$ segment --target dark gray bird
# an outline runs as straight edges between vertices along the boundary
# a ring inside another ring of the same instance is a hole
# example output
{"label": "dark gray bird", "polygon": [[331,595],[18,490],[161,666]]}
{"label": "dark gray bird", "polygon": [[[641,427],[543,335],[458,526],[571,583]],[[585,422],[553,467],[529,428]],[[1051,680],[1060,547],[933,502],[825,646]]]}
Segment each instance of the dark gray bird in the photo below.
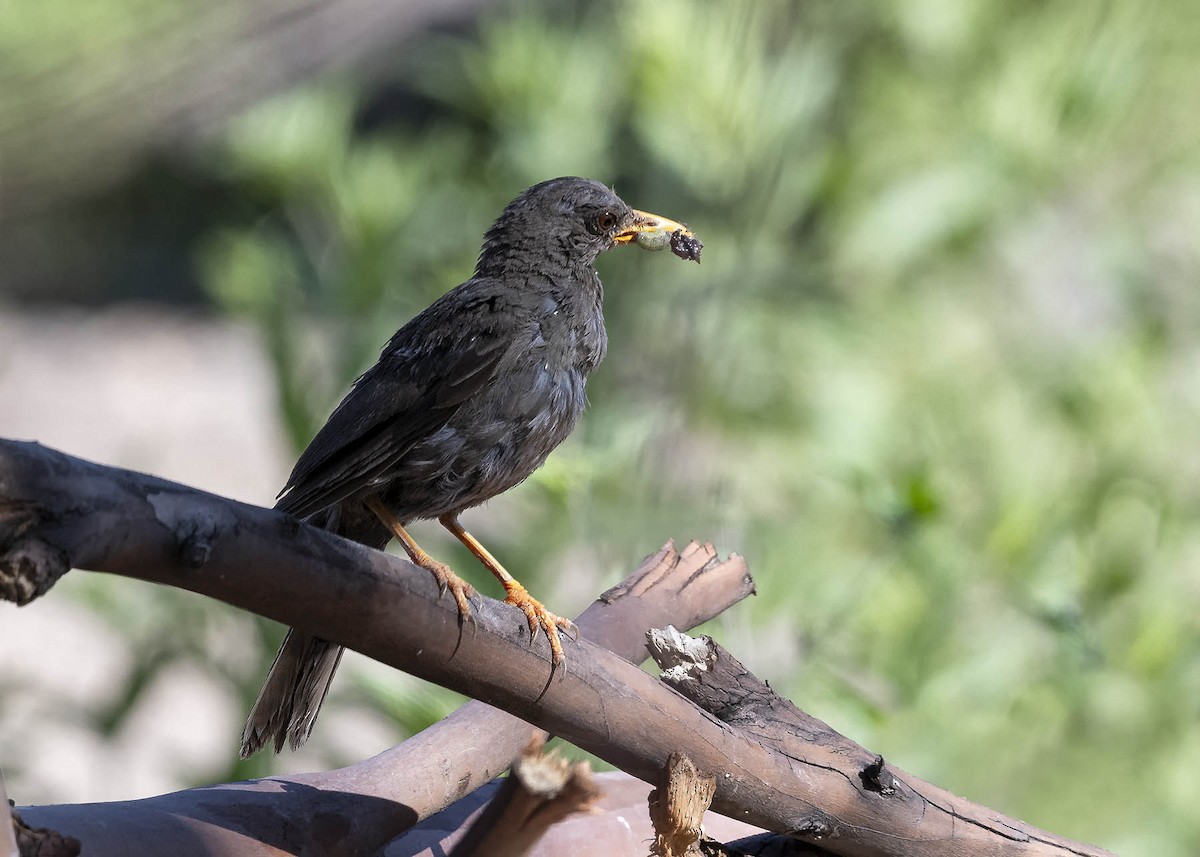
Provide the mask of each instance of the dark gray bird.
{"label": "dark gray bird", "polygon": [[[548,636],[555,665],[564,659],[558,631],[574,629],[572,623],[549,612],[459,524],[458,515],[525,480],[572,431],[585,407],[585,378],[602,361],[608,344],[602,316],[602,286],[593,266],[599,254],[619,244],[635,242],[651,250],[670,246],[677,255],[698,259],[700,243],[684,225],[630,208],[612,190],[595,181],[568,176],[533,185],[510,203],[486,234],[474,275],[404,325],[385,346],[377,363],[361,376],[298,460],[275,508],[379,550],[395,536],[415,563],[427,569],[456,600],[460,613],[469,616],[472,587],[421,549],[404,528],[412,520],[437,518],[502,582],[508,601],[524,611],[533,638],[540,627]],[[290,629],[246,722],[240,752],[244,759],[271,741],[278,753],[287,741],[294,750],[307,740],[342,653],[341,646]]]}

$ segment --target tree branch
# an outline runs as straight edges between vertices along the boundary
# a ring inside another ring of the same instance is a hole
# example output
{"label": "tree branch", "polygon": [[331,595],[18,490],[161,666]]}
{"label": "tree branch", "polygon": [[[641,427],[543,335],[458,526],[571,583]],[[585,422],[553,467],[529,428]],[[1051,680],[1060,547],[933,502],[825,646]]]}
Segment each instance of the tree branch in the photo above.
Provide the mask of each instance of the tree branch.
{"label": "tree branch", "polygon": [[[532,851],[533,856],[570,855],[574,857],[644,857],[656,833],[646,809],[650,786],[621,771],[608,771],[592,775],[601,794],[591,814],[570,817],[550,828]],[[490,783],[393,840],[379,857],[425,857],[452,852],[464,836],[473,819],[479,817],[507,780],[501,779]],[[704,817],[705,838],[702,845],[704,857],[828,857],[830,852],[820,851],[783,836],[762,833],[760,829],[711,812]],[[733,841],[737,847],[718,846],[718,841]]]}
{"label": "tree branch", "polygon": [[453,602],[439,598],[432,577],[407,562],[336,538],[275,512],[235,503],[162,480],[89,464],[33,444],[0,443],[0,502],[34,508],[37,520],[12,539],[0,531],[0,576],[19,577],[21,564],[8,561],[13,544],[39,542],[65,556],[71,565],[116,573],[201,592],[350,647],[380,661],[496,705],[560,736],[650,783],[674,751],[686,753],[700,770],[717,775],[713,809],[775,832],[786,833],[839,854],[1007,857],[1011,855],[1100,855],[1106,852],[1063,840],[890,770],[871,775],[867,770],[876,757],[820,724],[867,776],[852,777],[825,761],[833,750],[800,734],[788,753],[775,748],[748,730],[725,723],[651,676],[583,638],[568,648],[566,664],[552,676],[544,638],[530,646],[521,612],[488,598],[476,614],[476,623],[460,631]]}
{"label": "tree branch", "polygon": [[[519,718],[481,702],[471,701],[421,733],[373,758],[339,771],[291,778],[307,785],[401,802],[412,811],[414,822],[430,817],[503,772],[529,739],[530,725]],[[714,617],[755,591],[744,561],[736,555],[721,561],[712,546],[692,543],[679,552],[670,541],[626,579],[605,593],[575,620],[583,637],[630,662],[639,663],[648,657],[644,634],[647,629],[663,625],[665,616],[675,617],[685,627],[691,628]],[[397,835],[403,828],[386,830],[387,838]],[[460,752],[465,742],[470,742],[472,753]],[[486,743],[476,740],[486,734]]]}
{"label": "tree branch", "polygon": [[[75,835],[95,854],[125,841],[129,831],[136,830],[140,847],[180,857],[220,854],[278,855],[310,852],[333,853],[327,837],[329,829],[353,830],[352,847],[368,854],[501,774],[530,738],[531,726],[515,716],[473,700],[416,736],[371,758],[342,769],[198,788],[134,801],[28,808],[26,816]],[[627,660],[639,662],[648,657],[644,634],[650,628],[673,621],[688,629],[710,619],[753,592],[753,582],[741,557],[720,560],[711,545],[688,544],[681,552],[669,542],[622,582],[606,592],[575,620],[582,635]],[[9,532],[29,530],[12,515]],[[8,551],[0,556],[0,586],[4,578]],[[0,507],[4,503],[3,470],[0,466]],[[0,547],[5,542],[3,518],[0,514]],[[16,553],[42,549],[28,543]]]}
{"label": "tree branch", "polygon": [[733,730],[789,759],[829,784],[801,827],[791,832],[840,854],[836,841],[851,827],[871,846],[865,853],[946,854],[950,855],[1017,854],[1104,855],[1108,852],[1050,834],[946,792],[892,766],[780,696],[710,637],[691,638],[670,627],[649,633],[651,655],[662,669],[661,680]]}
{"label": "tree branch", "polygon": [[6,793],[3,777],[0,774],[0,857],[79,857],[81,846],[78,840],[47,828],[30,826],[12,807]]}
{"label": "tree branch", "polygon": [[651,848],[651,857],[684,857],[701,854],[698,842],[702,833],[702,819],[709,807],[715,790],[715,777],[700,773],[685,755],[672,753],[661,775],[658,784],[648,797],[649,813],[655,829],[655,840]]}
{"label": "tree branch", "polygon": [[451,852],[449,857],[525,857],[551,826],[571,815],[590,811],[602,792],[592,777],[590,765],[585,761],[569,762],[554,751],[544,752],[545,739],[542,734],[535,734],[492,799]]}

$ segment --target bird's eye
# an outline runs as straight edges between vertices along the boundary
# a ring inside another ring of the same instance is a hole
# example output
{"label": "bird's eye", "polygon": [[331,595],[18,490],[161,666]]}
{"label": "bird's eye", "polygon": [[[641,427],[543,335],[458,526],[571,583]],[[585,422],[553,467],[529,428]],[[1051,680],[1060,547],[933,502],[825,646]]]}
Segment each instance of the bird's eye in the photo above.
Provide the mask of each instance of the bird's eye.
{"label": "bird's eye", "polygon": [[593,221],[596,231],[601,233],[609,231],[614,228],[617,222],[616,216],[612,213],[608,211],[604,211],[597,215]]}

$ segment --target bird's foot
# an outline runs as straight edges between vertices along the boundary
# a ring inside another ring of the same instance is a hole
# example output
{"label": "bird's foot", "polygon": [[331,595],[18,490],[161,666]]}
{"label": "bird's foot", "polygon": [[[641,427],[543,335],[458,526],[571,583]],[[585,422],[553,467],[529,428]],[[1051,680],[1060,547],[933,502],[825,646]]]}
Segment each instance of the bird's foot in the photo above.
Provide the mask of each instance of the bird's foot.
{"label": "bird's foot", "polygon": [[566,661],[559,635],[559,630],[571,634],[573,639],[578,640],[578,629],[571,620],[557,616],[549,611],[518,582],[514,580],[510,583],[505,583],[506,595],[505,602],[517,606],[525,613],[531,636],[531,643],[536,639],[539,629],[545,632],[551,648],[553,665],[557,666]]}
{"label": "bird's foot", "polygon": [[463,619],[471,619],[471,610],[469,600],[473,598],[477,601],[480,597],[472,586],[460,577],[446,564],[431,559],[427,564],[422,564],[434,577],[438,584],[440,593],[444,595],[449,591],[452,595],[458,608],[458,612]]}

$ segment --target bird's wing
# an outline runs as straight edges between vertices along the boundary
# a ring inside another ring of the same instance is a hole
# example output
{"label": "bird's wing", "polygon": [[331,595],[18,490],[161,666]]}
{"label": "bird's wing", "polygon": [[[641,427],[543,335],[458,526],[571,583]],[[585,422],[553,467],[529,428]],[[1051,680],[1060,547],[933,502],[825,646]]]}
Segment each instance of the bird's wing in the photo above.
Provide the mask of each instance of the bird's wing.
{"label": "bird's wing", "polygon": [[447,307],[438,302],[401,329],[386,346],[379,362],[363,374],[300,457],[275,507],[300,518],[315,513],[360,491],[385,472],[414,445],[444,426],[460,405],[484,387],[516,349],[516,338],[493,328],[488,317],[466,311],[446,320]]}

